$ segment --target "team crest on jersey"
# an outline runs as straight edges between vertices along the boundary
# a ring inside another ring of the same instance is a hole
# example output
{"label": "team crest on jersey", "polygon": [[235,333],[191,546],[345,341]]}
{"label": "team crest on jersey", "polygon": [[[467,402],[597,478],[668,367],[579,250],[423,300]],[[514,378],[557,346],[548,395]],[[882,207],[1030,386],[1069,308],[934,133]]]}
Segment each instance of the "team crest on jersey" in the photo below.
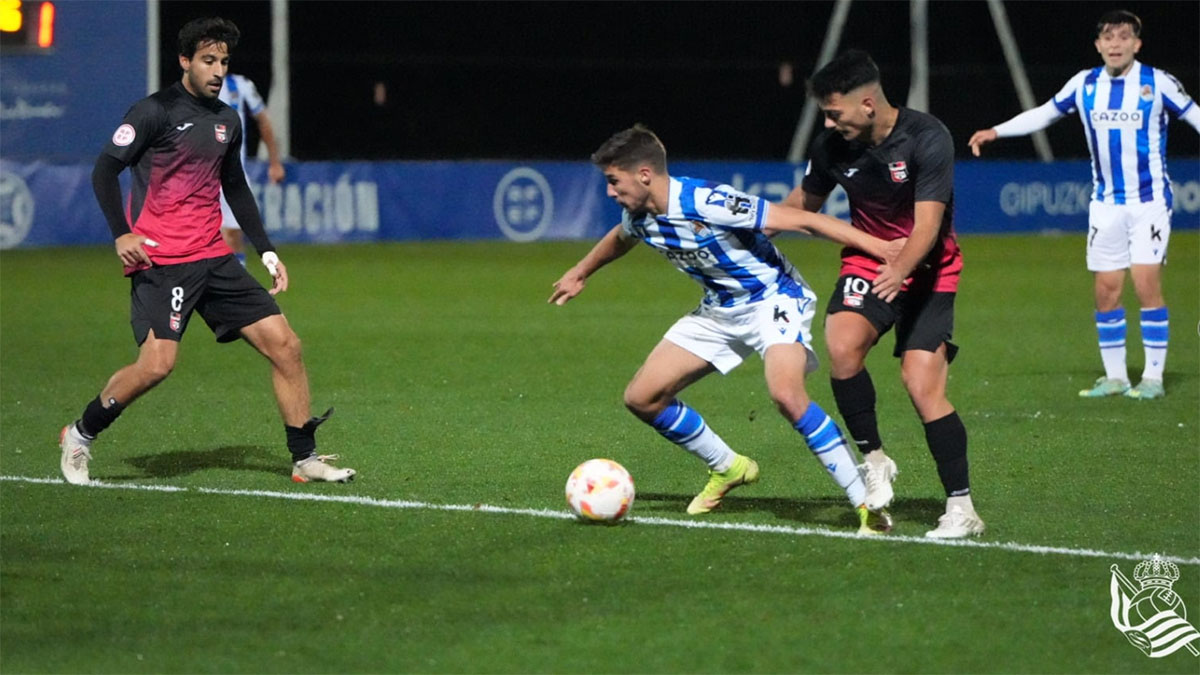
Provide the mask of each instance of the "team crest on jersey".
{"label": "team crest on jersey", "polygon": [[711,231],[703,222],[695,220],[690,220],[689,223],[691,224],[693,231],[697,238],[703,238],[711,235]]}
{"label": "team crest on jersey", "polygon": [[1141,100],[1148,102],[1152,101],[1154,97],[1153,88],[1148,84],[1141,86],[1140,95]]}
{"label": "team crest on jersey", "polygon": [[182,319],[180,312],[171,312],[169,319],[169,326],[171,330],[178,333],[181,329]]}
{"label": "team crest on jersey", "polygon": [[888,163],[888,168],[893,182],[902,183],[908,179],[908,175],[906,162],[902,161]]}
{"label": "team crest on jersey", "polygon": [[227,143],[228,138],[226,125],[220,124],[214,124],[214,131],[216,140],[221,143]]}

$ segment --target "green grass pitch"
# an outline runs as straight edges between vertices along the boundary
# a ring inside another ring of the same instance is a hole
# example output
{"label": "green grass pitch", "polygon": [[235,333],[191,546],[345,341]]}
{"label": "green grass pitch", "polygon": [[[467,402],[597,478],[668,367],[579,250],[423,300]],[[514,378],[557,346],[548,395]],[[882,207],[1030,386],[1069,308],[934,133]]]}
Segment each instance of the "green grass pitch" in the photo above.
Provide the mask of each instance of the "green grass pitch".
{"label": "green grass pitch", "polygon": [[[598,273],[580,297],[563,308],[545,305],[553,281],[591,247],[591,242],[387,244],[281,248],[293,282],[279,302],[304,343],[316,411],[337,407],[317,440],[361,473],[350,485],[293,485],[266,362],[245,344],[217,345],[199,318],[192,322],[173,375],[128,411],[96,444],[91,476],[119,489],[79,488],[59,483],[57,433],[136,352],[128,325],[128,284],[109,248],[4,251],[0,256],[0,666],[4,673],[567,672],[1196,672],[1198,659],[1185,651],[1152,660],[1130,645],[1109,621],[1110,565],[1131,576],[1136,557],[1158,552],[1182,560],[1175,588],[1200,626],[1200,271],[1196,232],[1174,232],[1164,281],[1172,321],[1165,400],[1080,400],[1075,393],[1101,374],[1081,237],[964,236],[966,267],[957,305],[956,340],[963,348],[951,371],[950,396],[968,427],[975,503],[989,528],[978,547],[919,543],[943,507],[939,483],[885,337],[869,362],[878,390],[882,436],[900,465],[895,536],[880,541],[822,536],[854,527],[849,505],[769,402],[756,356],[728,376],[711,376],[683,395],[731,445],[761,462],[763,480],[731,494],[722,510],[701,519],[730,529],[672,527],[705,479],[703,466],[629,415],[620,403],[624,385],[665,330],[698,301],[697,287],[643,247]],[[587,526],[543,511],[565,512],[562,487],[575,464],[597,455],[618,460],[634,474],[639,491],[630,522],[616,527]],[[836,246],[791,238],[779,243],[825,303],[836,274]],[[1136,381],[1143,353],[1135,310],[1129,313],[1129,370]],[[814,399],[832,413],[827,364],[808,381]],[[824,353],[822,313],[814,329],[817,353]]]}

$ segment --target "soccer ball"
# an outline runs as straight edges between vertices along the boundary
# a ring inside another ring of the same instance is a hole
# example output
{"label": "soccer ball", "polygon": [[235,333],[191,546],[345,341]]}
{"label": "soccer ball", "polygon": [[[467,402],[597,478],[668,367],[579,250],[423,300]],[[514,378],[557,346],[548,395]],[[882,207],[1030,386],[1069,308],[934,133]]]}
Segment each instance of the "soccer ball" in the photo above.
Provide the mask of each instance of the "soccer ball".
{"label": "soccer ball", "polygon": [[568,477],[565,489],[566,501],[572,512],[583,521],[613,523],[623,518],[633,504],[635,493],[634,481],[628,471],[617,462],[607,459],[591,459],[577,466]]}

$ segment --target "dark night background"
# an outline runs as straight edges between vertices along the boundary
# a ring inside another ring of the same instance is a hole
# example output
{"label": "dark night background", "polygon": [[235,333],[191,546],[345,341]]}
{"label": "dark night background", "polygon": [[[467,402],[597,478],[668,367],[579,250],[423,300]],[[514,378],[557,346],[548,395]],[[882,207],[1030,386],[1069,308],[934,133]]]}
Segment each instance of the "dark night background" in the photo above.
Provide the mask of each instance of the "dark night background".
{"label": "dark night background", "polygon": [[[641,120],[659,133],[674,158],[785,160],[804,101],[804,80],[813,70],[834,4],[830,2],[478,2],[308,2],[290,2],[292,156],[299,159],[424,159],[509,158],[582,160],[613,132]],[[1126,7],[1142,17],[1144,45],[1138,59],[1174,74],[1194,97],[1200,87],[1200,2],[1005,2],[1038,104],[1050,98],[1077,70],[1102,64],[1093,46],[1095,22],[1104,11]],[[980,0],[929,2],[930,111],[942,119],[954,135],[960,158],[970,156],[965,143],[972,132],[1007,119],[1021,110],[986,4]],[[266,1],[216,2],[165,1],[161,5],[163,83],[178,79],[175,35],[185,20],[215,14],[237,21],[244,34],[233,60],[233,70],[251,77],[266,96],[270,88],[270,7]],[[909,87],[909,2],[856,0],[838,51],[858,46],[871,52],[882,69],[884,87],[893,103],[903,104]],[[1073,115],[1047,130],[1057,158],[1088,156],[1078,118]],[[1186,123],[1171,123],[1168,152],[1175,157],[1200,155],[1200,139]],[[1034,158],[1032,141],[1021,137],[992,145],[988,157]],[[794,63],[795,81],[788,87],[780,84],[780,63]],[[378,82],[387,87],[383,105],[373,100]]]}

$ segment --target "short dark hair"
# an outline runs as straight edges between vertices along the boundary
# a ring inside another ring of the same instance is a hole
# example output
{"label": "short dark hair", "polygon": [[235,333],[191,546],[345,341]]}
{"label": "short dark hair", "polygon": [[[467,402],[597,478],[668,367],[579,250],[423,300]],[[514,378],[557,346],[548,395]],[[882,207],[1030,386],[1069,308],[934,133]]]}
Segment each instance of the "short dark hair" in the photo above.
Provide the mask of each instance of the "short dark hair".
{"label": "short dark hair", "polygon": [[1098,38],[1105,30],[1109,26],[1118,26],[1124,24],[1130,25],[1133,31],[1134,37],[1139,37],[1142,29],[1142,23],[1139,17],[1135,14],[1126,10],[1114,10],[1108,12],[1101,16],[1096,28],[1096,34]]}
{"label": "short dark hair", "polygon": [[191,59],[199,47],[211,43],[224,43],[230,52],[234,50],[240,37],[240,32],[238,28],[232,21],[217,17],[208,17],[191,20],[181,28],[178,35],[179,49],[179,54]]}
{"label": "short dark hair", "polygon": [[591,156],[591,162],[602,169],[612,166],[628,171],[647,164],[657,173],[666,174],[666,154],[665,147],[657,136],[647,127],[639,123],[628,129],[616,133],[603,143]]}
{"label": "short dark hair", "polygon": [[808,83],[809,94],[819,98],[825,98],[835,93],[844,95],[864,85],[880,82],[880,74],[878,66],[867,52],[857,49],[851,49],[841,54],[814,73]]}

